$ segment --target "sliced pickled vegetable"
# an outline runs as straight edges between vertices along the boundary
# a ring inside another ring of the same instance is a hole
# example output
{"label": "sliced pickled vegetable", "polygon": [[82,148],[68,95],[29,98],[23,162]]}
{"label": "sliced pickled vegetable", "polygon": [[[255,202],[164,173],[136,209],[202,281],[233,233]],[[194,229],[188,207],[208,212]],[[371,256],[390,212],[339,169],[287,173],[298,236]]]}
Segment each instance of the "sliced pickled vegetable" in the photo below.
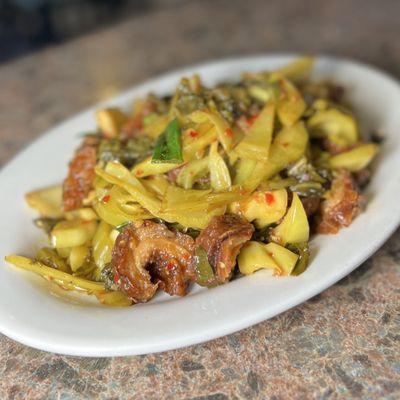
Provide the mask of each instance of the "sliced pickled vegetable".
{"label": "sliced pickled vegetable", "polygon": [[274,92],[270,86],[252,85],[251,84],[248,88],[248,93],[249,91],[250,96],[262,103],[266,103],[270,100],[274,99]]}
{"label": "sliced pickled vegetable", "polygon": [[299,182],[296,179],[292,178],[287,178],[283,179],[279,177],[278,178],[267,180],[261,183],[259,188],[260,190],[269,191],[282,189],[287,188]]}
{"label": "sliced pickled vegetable", "polygon": [[149,123],[144,123],[144,127],[143,125],[142,130],[143,134],[153,139],[157,139],[165,130],[168,124],[169,119],[168,116],[152,114],[154,116],[153,117]]}
{"label": "sliced pickled vegetable", "polygon": [[314,65],[314,57],[304,57],[296,60],[288,64],[281,68],[276,70],[269,74],[269,80],[272,81],[277,80],[283,77],[288,78],[294,81],[302,80],[309,75]]}
{"label": "sliced pickled vegetable", "polygon": [[77,271],[77,270],[83,266],[87,259],[89,255],[89,249],[88,245],[84,244],[84,245],[73,247],[69,255],[69,264],[73,272]]}
{"label": "sliced pickled vegetable", "polygon": [[331,141],[333,145],[339,148],[345,148],[354,144],[359,140],[358,128],[357,124],[353,116],[337,109],[332,108],[332,109],[318,111],[307,121],[307,125],[310,131],[311,136],[316,137],[326,137]]}
{"label": "sliced pickled vegetable", "polygon": [[33,191],[29,193],[25,196],[27,202],[29,206],[33,208],[39,212],[41,216],[49,218],[56,218],[62,216],[62,209],[61,205],[62,201],[62,186],[52,186],[44,189]]}
{"label": "sliced pickled vegetable", "polygon": [[273,103],[268,103],[263,109],[252,125],[248,133],[236,147],[235,151],[240,157],[260,161],[265,161],[268,159],[273,130],[274,126],[275,106]]}
{"label": "sliced pickled vegetable", "polygon": [[255,169],[257,165],[257,161],[255,160],[247,159],[243,158],[238,161],[238,162],[236,170],[236,175],[234,181],[235,184],[241,185],[246,183],[252,176],[252,174]]}
{"label": "sliced pickled vegetable", "polygon": [[144,160],[136,165],[132,170],[133,173],[136,177],[141,178],[146,177],[152,175],[162,174],[170,171],[179,166],[179,163],[171,163],[167,162],[159,163],[154,163],[151,157]]}
{"label": "sliced pickled vegetable", "polygon": [[139,204],[133,200],[131,196],[123,189],[116,186],[111,189],[110,191],[105,194],[101,193],[97,201],[93,206],[100,218],[109,224],[115,226],[128,222],[151,218],[153,216]]}
{"label": "sliced pickled vegetable", "polygon": [[258,242],[254,241],[250,241],[244,245],[240,251],[238,258],[238,264],[240,272],[245,275],[249,275],[252,274],[258,270],[263,269],[271,270],[271,273],[275,273],[280,271],[278,266],[275,262],[273,258],[269,255],[267,250],[265,244]]}
{"label": "sliced pickled vegetable", "polygon": [[242,184],[246,187],[255,188],[263,181],[275,175],[290,164],[296,161],[303,156],[306,150],[308,142],[308,133],[303,122],[299,122],[292,126],[284,128],[277,134],[271,146],[268,160],[265,162],[257,162],[256,166],[247,180]]}
{"label": "sliced pickled vegetable", "polygon": [[105,108],[107,109],[98,110],[96,113],[96,119],[100,130],[106,138],[116,138],[119,134],[123,125],[128,119],[127,115],[120,110],[116,108]]}
{"label": "sliced pickled vegetable", "polygon": [[55,226],[51,232],[51,240],[54,247],[59,248],[66,248],[84,245],[85,243],[93,237],[97,225],[98,224],[94,221],[70,220],[72,221],[61,221]]}
{"label": "sliced pickled vegetable", "polygon": [[294,85],[290,81],[286,79],[280,79],[279,82],[280,91],[280,95],[279,100],[277,104],[277,112],[280,122],[285,126],[290,126],[297,122],[300,118],[306,109],[306,105],[301,95]]}
{"label": "sliced pickled vegetable", "polygon": [[42,263],[25,257],[14,255],[5,256],[6,261],[18,267],[35,273],[47,279],[54,280],[54,282],[64,287],[88,292],[89,294],[97,292],[104,292],[105,290],[104,284],[99,282],[95,282],[82,278],[77,277],[70,274],[45,265]]}
{"label": "sliced pickled vegetable", "polygon": [[213,143],[210,148],[208,166],[210,173],[210,183],[212,188],[218,191],[226,191],[230,189],[232,185],[230,174],[227,166],[225,162],[218,152],[218,143]]}
{"label": "sliced pickled vegetable", "polygon": [[232,203],[230,210],[235,213],[242,215],[250,222],[254,222],[257,228],[261,229],[268,225],[278,221],[285,215],[287,208],[287,192],[284,188],[280,190],[272,191],[258,191],[254,193],[247,199],[242,202],[238,202]]}
{"label": "sliced pickled vegetable", "polygon": [[211,112],[206,110],[204,111],[196,111],[191,114],[190,118],[193,122],[200,123],[209,122],[214,125],[217,138],[223,147],[225,151],[229,151],[232,148],[234,135],[232,130],[227,122],[216,110]]}
{"label": "sliced pickled vegetable", "polygon": [[64,217],[68,220],[80,219],[86,221],[91,221],[99,219],[96,213],[92,208],[88,207],[84,207],[84,208],[66,212]]}
{"label": "sliced pickled vegetable", "polygon": [[108,306],[117,307],[131,306],[132,304],[132,300],[124,293],[120,291],[111,291],[109,292],[103,292],[95,293],[96,296],[100,303],[101,303]]}
{"label": "sliced pickled vegetable", "polygon": [[40,262],[46,265],[46,266],[54,268],[64,272],[71,272],[70,268],[65,261],[55,250],[50,248],[45,247],[40,249],[36,255],[36,259]]}
{"label": "sliced pickled vegetable", "polygon": [[338,169],[343,168],[349,170],[347,171],[355,172],[359,171],[365,168],[372,160],[376,154],[378,150],[378,145],[373,143],[361,145],[353,149],[339,154],[331,157],[329,160],[329,164],[331,168]]}
{"label": "sliced pickled vegetable", "polygon": [[299,256],[293,252],[282,246],[275,243],[271,242],[264,246],[268,253],[272,258],[278,266],[280,270],[282,275],[290,275],[294,269],[299,258]]}
{"label": "sliced pickled vegetable", "polygon": [[113,227],[103,221],[98,225],[95,235],[92,240],[92,253],[93,259],[96,265],[99,269],[101,271],[107,263],[111,262],[111,255],[114,242],[112,239],[111,234]]}
{"label": "sliced pickled vegetable", "polygon": [[307,216],[301,201],[296,193],[293,193],[292,203],[284,218],[281,223],[274,228],[271,234],[271,239],[276,242],[283,245],[287,243],[298,243],[308,241],[309,235],[309,226]]}
{"label": "sliced pickled vegetable", "polygon": [[208,172],[209,158],[203,158],[198,160],[192,160],[181,169],[177,177],[176,182],[177,184],[185,189],[191,189],[193,186],[197,178],[204,176]]}

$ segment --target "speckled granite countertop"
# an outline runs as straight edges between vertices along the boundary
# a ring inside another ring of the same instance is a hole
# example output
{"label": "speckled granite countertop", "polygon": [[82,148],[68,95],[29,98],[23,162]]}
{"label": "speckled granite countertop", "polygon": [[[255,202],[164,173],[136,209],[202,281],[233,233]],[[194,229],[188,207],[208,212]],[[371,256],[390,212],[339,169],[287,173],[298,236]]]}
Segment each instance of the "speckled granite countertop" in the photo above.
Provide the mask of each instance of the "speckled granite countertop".
{"label": "speckled granite countertop", "polygon": [[[388,399],[400,398],[400,229],[377,253],[347,278],[306,303],[266,322],[232,335],[203,344],[161,354],[122,358],[96,359],[60,356],[31,349],[0,335],[0,399],[83,399],[90,398],[113,399],[198,399],[221,400],[233,398],[290,399],[337,399],[341,398]],[[290,1],[268,2],[260,0],[208,1],[200,2],[186,1],[174,6],[164,6],[84,38],[42,51],[0,66],[0,164],[6,162],[18,151],[47,128],[87,106],[110,96],[155,74],[190,63],[232,55],[280,51],[291,51],[332,54],[356,58],[374,64],[400,78],[400,1]]]}

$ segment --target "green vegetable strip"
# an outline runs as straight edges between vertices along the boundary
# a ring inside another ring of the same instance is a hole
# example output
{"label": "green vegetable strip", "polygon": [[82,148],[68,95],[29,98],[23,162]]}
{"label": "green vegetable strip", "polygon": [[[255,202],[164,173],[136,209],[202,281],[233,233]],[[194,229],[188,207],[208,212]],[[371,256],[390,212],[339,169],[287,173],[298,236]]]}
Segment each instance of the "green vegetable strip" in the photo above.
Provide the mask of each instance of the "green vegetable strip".
{"label": "green vegetable strip", "polygon": [[207,254],[204,248],[200,246],[196,250],[196,257],[197,263],[196,261],[195,269],[197,277],[196,279],[196,283],[203,286],[211,287],[216,285],[214,272],[208,260]]}
{"label": "green vegetable strip", "polygon": [[177,119],[175,118],[169,123],[164,132],[160,135],[158,139],[154,150],[152,159],[152,163],[183,163],[182,149],[181,142],[181,133]]}

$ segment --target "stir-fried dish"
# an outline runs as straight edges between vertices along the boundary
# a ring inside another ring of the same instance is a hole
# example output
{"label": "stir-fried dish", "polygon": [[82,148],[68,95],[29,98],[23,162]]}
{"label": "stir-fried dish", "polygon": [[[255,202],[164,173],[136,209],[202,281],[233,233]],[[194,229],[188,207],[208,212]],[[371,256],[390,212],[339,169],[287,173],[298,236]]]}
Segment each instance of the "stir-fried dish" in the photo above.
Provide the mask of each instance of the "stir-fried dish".
{"label": "stir-fried dish", "polygon": [[16,266],[36,273],[67,290],[79,290],[96,296],[100,302],[110,305],[129,305],[150,300],[158,290],[174,295],[184,296],[193,282],[208,288],[223,284],[237,277],[267,268],[274,276],[298,275],[306,270],[308,262],[310,233],[333,234],[350,225],[362,208],[361,190],[370,177],[369,165],[379,149],[375,141],[362,139],[357,120],[345,98],[344,88],[332,82],[310,80],[313,59],[305,57],[277,70],[244,73],[240,81],[219,84],[211,88],[204,86],[198,75],[182,78],[172,96],[159,97],[153,94],[135,102],[131,111],[108,107],[96,113],[98,130],[85,136],[70,163],[68,174],[62,185],[35,191],[26,195],[27,203],[41,215],[35,223],[49,235],[49,246],[41,249],[32,259],[10,254],[6,259]]}

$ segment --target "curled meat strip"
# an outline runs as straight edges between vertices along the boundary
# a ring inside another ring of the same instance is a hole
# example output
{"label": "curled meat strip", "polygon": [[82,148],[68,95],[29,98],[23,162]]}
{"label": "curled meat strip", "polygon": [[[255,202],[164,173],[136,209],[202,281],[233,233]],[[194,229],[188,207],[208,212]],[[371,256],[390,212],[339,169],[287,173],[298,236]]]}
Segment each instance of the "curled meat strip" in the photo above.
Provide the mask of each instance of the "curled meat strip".
{"label": "curled meat strip", "polygon": [[333,180],[330,192],[330,196],[321,203],[320,209],[316,219],[316,224],[315,229],[317,233],[337,233],[340,228],[349,226],[355,217],[359,214],[360,210],[361,197],[358,191],[350,173],[348,171],[342,170],[334,180]]}
{"label": "curled meat strip", "polygon": [[189,283],[195,280],[194,271],[192,266],[194,261],[194,240],[189,236],[183,233],[170,231],[165,225],[146,220],[142,223],[130,224],[118,235],[113,251],[111,265],[114,272],[114,279],[120,288],[124,292],[135,302],[145,302],[152,298],[158,287],[171,295],[185,295]]}
{"label": "curled meat strip", "polygon": [[237,215],[229,214],[219,216],[215,216],[210,223],[201,233],[196,240],[196,245],[204,248],[207,253],[208,260],[214,270],[218,282],[223,283],[228,280],[236,263],[236,258],[241,248],[246,242],[250,240],[254,230],[253,226],[243,218]]}
{"label": "curled meat strip", "polygon": [[84,198],[86,197],[92,188],[92,183],[95,176],[95,172],[94,169],[97,162],[97,153],[99,141],[96,137],[87,136],[80,148],[76,152],[74,157],[70,163],[68,175],[63,184],[63,207],[64,211],[69,211],[82,207]]}

